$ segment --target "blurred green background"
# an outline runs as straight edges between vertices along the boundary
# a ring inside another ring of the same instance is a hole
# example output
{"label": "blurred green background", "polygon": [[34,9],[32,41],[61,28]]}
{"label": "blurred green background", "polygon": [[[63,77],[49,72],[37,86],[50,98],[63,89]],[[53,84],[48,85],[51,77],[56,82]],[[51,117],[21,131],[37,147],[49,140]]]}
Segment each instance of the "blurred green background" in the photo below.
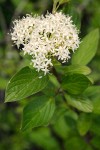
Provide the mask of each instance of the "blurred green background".
{"label": "blurred green background", "polygon": [[[12,45],[9,34],[12,23],[12,21],[20,16],[27,14],[45,14],[47,10],[51,13],[52,7],[52,0],[0,0],[0,150],[100,150],[100,101],[99,104],[99,109],[98,113],[92,116],[92,124],[88,132],[85,136],[81,136],[78,131],[77,126],[77,118],[81,116],[85,114],[81,113],[80,112],[79,116],[74,112],[70,111],[66,113],[66,117],[61,117],[57,120],[55,124],[49,126],[44,128],[35,128],[34,130],[23,133],[20,130],[21,118],[23,107],[27,103],[28,99],[19,102],[9,103],[4,103],[5,90],[7,83],[14,73],[22,67],[27,65],[27,61],[23,60],[15,46]],[[100,0],[72,0],[71,3],[73,9],[78,13],[81,18],[81,22],[80,35],[81,38],[91,31],[96,28],[100,28]],[[93,73],[90,75],[93,77],[95,85],[100,85],[100,43],[98,49],[98,50],[96,55],[89,65],[92,69]],[[60,7],[61,10],[64,6],[64,11],[69,7],[65,5]],[[90,121],[87,116],[87,122]],[[92,114],[88,114],[89,116]]]}

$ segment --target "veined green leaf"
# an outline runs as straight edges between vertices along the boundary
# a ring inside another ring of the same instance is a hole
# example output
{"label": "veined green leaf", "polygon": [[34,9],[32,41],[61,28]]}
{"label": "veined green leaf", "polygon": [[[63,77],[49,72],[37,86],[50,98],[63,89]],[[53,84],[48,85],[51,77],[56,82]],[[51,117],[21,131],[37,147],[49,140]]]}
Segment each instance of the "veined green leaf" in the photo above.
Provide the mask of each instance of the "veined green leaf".
{"label": "veined green leaf", "polygon": [[71,74],[73,75],[68,75],[63,77],[62,84],[63,89],[72,94],[76,94],[74,95],[80,94],[91,84],[90,80],[84,75],[80,74]]}
{"label": "veined green leaf", "polygon": [[26,106],[23,111],[23,117],[22,126],[22,130],[27,130],[25,129],[33,128],[35,127],[48,125],[48,124],[50,120],[53,115],[55,108],[55,102],[53,98],[49,98],[44,96],[39,96],[41,97],[37,97]]}
{"label": "veined green leaf", "polygon": [[98,114],[100,114],[100,86],[90,86],[90,87],[86,89],[83,93],[83,95],[89,97],[92,101],[94,109],[93,108],[93,113]]}
{"label": "veined green leaf", "polygon": [[85,90],[83,94],[87,96],[92,98],[92,99],[98,96],[99,96],[100,92],[100,86],[91,86],[89,87]]}
{"label": "veined green leaf", "polygon": [[84,65],[88,64],[95,55],[98,47],[99,37],[99,31],[100,30],[96,29],[94,30],[88,34],[88,35],[84,37],[79,47],[73,55],[72,58],[72,64],[79,64]]}
{"label": "veined green leaf", "polygon": [[30,67],[25,67],[22,69],[13,76],[9,82],[7,86],[5,100],[7,102],[16,101],[27,97],[40,91],[47,85],[48,81],[48,77],[43,75],[42,78],[39,78],[39,74],[38,72],[34,70],[29,68]]}
{"label": "veined green leaf", "polygon": [[91,73],[91,72],[90,68],[86,66],[76,65],[72,65],[68,66],[56,66],[56,70],[61,73],[65,75],[70,74],[68,73],[73,74],[77,73],[87,75]]}
{"label": "veined green leaf", "polygon": [[86,112],[88,113],[93,111],[93,106],[92,102],[88,99],[78,98],[71,97],[71,96],[67,94],[68,95],[65,95],[67,101],[69,105],[70,105],[81,111]]}

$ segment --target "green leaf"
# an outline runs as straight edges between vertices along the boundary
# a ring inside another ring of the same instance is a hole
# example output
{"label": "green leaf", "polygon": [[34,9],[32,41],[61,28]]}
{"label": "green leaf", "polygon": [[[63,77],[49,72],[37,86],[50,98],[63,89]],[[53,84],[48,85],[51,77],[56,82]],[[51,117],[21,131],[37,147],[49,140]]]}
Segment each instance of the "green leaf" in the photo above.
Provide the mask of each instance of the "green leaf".
{"label": "green leaf", "polygon": [[94,30],[88,34],[88,35],[84,37],[79,47],[73,55],[72,58],[72,64],[79,64],[84,65],[88,64],[95,55],[98,47],[99,37],[99,31],[100,30],[96,29]]}
{"label": "green leaf", "polygon": [[70,74],[68,73],[72,74],[75,73],[73,74],[77,73],[87,75],[91,73],[91,72],[90,68],[86,66],[76,65],[71,65],[69,66],[56,66],[56,70],[61,73],[65,75]]}
{"label": "green leaf", "polygon": [[60,136],[62,139],[66,139],[67,136],[68,138],[68,133],[70,130],[66,122],[64,117],[60,117],[56,122],[53,127],[54,130],[56,134]]}
{"label": "green leaf", "polygon": [[93,99],[97,97],[98,95],[99,97],[100,91],[100,86],[92,86],[88,87],[84,92],[83,95],[85,95]]}
{"label": "green leaf", "polygon": [[[75,131],[76,133],[75,129],[76,127],[76,123],[77,117],[74,111],[68,110],[66,108],[66,112],[63,113],[56,121],[53,127],[55,132],[62,138],[65,139],[73,132]],[[57,113],[57,112],[58,111],[54,112]],[[55,113],[54,115],[56,115]]]}
{"label": "green leaf", "polygon": [[76,94],[74,95],[80,94],[91,84],[90,80],[84,75],[80,74],[71,74],[73,75],[68,75],[64,77],[63,78],[62,85],[63,89],[72,94]]}
{"label": "green leaf", "polygon": [[25,129],[33,128],[35,127],[48,125],[48,124],[50,120],[53,115],[55,108],[55,102],[53,98],[49,98],[44,96],[39,96],[41,97],[37,97],[26,106],[23,111],[23,117],[22,126],[22,130],[27,130]]}
{"label": "green leaf", "polygon": [[7,102],[16,101],[27,97],[40,91],[47,85],[48,81],[48,76],[44,76],[43,74],[42,78],[39,78],[40,76],[38,72],[34,70],[29,68],[30,67],[25,67],[22,69],[13,76],[9,82],[7,86],[5,100]]}
{"label": "green leaf", "polygon": [[89,114],[82,114],[84,113],[80,114],[80,115],[77,122],[77,128],[80,134],[81,136],[82,134],[82,136],[86,134],[90,128],[92,122],[91,121],[91,115]]}
{"label": "green leaf", "polygon": [[53,124],[57,123],[58,120],[60,120],[60,118],[63,118],[61,117],[65,115],[67,110],[66,111],[66,107],[58,106],[55,111],[51,121],[52,125]]}
{"label": "green leaf", "polygon": [[92,101],[94,109],[93,108],[93,113],[98,114],[100,114],[100,86],[92,86],[88,88],[84,91],[83,95],[89,97]]}
{"label": "green leaf", "polygon": [[81,111],[86,112],[88,113],[93,111],[93,107],[92,103],[89,99],[77,98],[72,97],[67,94],[68,95],[65,95],[67,101],[69,105],[70,105]]}

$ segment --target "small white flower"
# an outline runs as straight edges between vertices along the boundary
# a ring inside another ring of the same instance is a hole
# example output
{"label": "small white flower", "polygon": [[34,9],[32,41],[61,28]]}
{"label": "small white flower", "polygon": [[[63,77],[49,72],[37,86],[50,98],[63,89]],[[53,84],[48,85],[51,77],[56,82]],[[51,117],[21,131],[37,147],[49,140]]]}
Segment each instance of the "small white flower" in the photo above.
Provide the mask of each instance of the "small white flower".
{"label": "small white flower", "polygon": [[13,41],[17,46],[19,49],[20,44],[22,44],[24,53],[32,56],[31,63],[36,70],[38,71],[42,70],[44,73],[45,74],[49,72],[49,68],[52,66],[53,66],[51,57],[56,57],[57,59],[62,61],[62,63],[66,62],[69,58],[70,60],[70,53],[72,49],[73,53],[79,46],[80,42],[78,35],[78,31],[75,25],[73,25],[73,22],[69,16],[66,16],[60,12],[59,13],[51,14],[48,13],[45,17],[43,15],[39,17],[40,16],[35,16],[27,15],[21,19],[17,20],[14,21],[14,26],[11,35],[11,37]]}

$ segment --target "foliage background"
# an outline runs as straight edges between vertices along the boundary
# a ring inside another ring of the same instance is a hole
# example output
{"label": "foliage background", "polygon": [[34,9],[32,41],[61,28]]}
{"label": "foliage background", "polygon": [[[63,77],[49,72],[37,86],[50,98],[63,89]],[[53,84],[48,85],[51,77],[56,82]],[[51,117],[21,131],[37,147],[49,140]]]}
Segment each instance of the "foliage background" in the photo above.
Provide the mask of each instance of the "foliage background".
{"label": "foliage background", "polygon": [[[47,10],[52,11],[52,0],[0,0],[0,150],[58,150],[74,150],[72,149],[79,150],[100,150],[100,101],[99,99],[98,106],[98,112],[92,115],[92,122],[89,126],[89,130],[84,136],[79,134],[78,126],[76,120],[77,117],[81,117],[85,114],[82,113],[78,114],[72,111],[67,113],[66,118],[61,117],[53,126],[51,124],[49,127],[41,128],[35,128],[34,130],[23,133],[19,130],[21,121],[21,115],[23,106],[27,103],[28,99],[18,102],[10,103],[4,103],[4,98],[6,85],[9,80],[12,76],[18,70],[24,66],[26,66],[28,62],[24,60],[20,57],[19,52],[14,46],[13,48],[8,33],[12,24],[12,20],[28,13],[39,14],[45,14]],[[78,11],[81,16],[81,29],[80,36],[81,38],[91,31],[96,28],[100,28],[100,0],[78,0],[76,1],[72,0],[72,5],[76,11]],[[93,73],[91,75],[95,81],[95,85],[100,85],[100,43],[98,49],[98,50],[96,55],[89,65],[92,69]],[[89,125],[85,123],[91,122],[91,114],[87,114],[87,121],[81,126],[84,128]],[[80,124],[84,122],[81,120]],[[66,8],[68,6],[65,6],[65,10]],[[32,99],[32,97],[29,98]],[[100,99],[100,95],[99,98]]]}

